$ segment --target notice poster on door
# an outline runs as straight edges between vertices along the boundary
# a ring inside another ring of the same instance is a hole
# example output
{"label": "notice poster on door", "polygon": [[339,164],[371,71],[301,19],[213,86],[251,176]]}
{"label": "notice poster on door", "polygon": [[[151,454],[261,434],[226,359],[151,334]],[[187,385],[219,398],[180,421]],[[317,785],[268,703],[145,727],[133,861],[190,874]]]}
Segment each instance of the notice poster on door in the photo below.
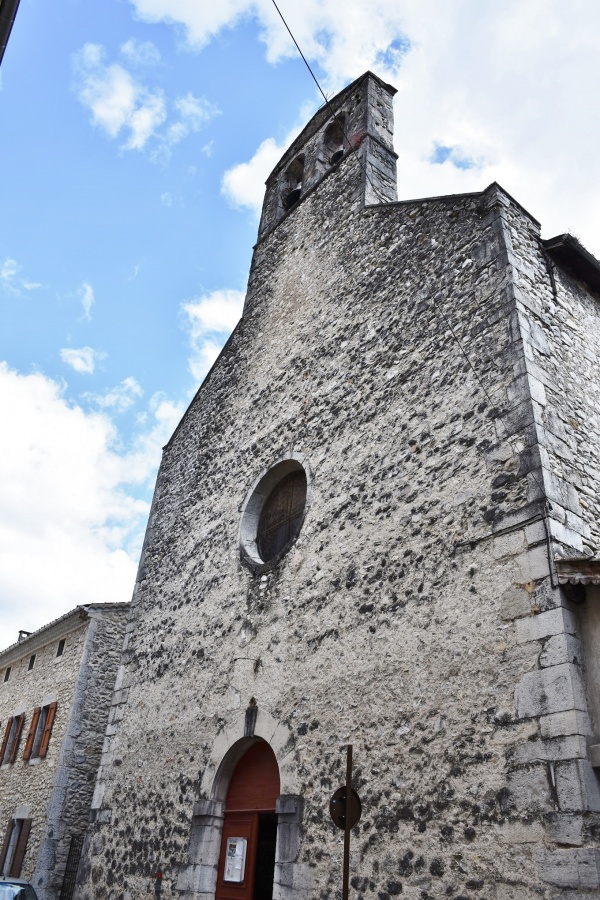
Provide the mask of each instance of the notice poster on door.
{"label": "notice poster on door", "polygon": [[223,880],[229,882],[241,883],[244,878],[246,855],[247,839],[239,837],[229,837],[227,841],[224,873]]}

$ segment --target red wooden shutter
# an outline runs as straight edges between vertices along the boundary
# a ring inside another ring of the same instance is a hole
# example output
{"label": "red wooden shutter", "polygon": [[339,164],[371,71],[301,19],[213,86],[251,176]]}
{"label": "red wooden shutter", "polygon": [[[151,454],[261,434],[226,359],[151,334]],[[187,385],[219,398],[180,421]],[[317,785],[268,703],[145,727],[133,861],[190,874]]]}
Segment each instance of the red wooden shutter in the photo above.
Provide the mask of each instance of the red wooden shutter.
{"label": "red wooden shutter", "polygon": [[21,735],[25,719],[25,714],[23,713],[16,718],[16,729],[9,760],[10,764],[16,762],[20,741]]}
{"label": "red wooden shutter", "polygon": [[45,724],[40,745],[38,756],[43,759],[46,756],[50,739],[57,706],[57,702],[54,702],[49,705]]}
{"label": "red wooden shutter", "polygon": [[4,757],[6,750],[12,726],[14,717],[10,717],[7,723],[1,747],[0,748],[0,764],[4,763]]}
{"label": "red wooden shutter", "polygon": [[4,867],[7,853],[13,829],[15,825],[15,820],[11,818],[8,822],[0,854],[0,874],[4,874]]}
{"label": "red wooden shutter", "polygon": [[11,877],[19,878],[20,877],[28,839],[32,823],[32,819],[23,819],[21,822],[21,827],[9,873]]}
{"label": "red wooden shutter", "polygon": [[41,711],[41,707],[36,707],[33,711],[29,730],[23,755],[23,760],[30,760],[31,755],[38,723]]}

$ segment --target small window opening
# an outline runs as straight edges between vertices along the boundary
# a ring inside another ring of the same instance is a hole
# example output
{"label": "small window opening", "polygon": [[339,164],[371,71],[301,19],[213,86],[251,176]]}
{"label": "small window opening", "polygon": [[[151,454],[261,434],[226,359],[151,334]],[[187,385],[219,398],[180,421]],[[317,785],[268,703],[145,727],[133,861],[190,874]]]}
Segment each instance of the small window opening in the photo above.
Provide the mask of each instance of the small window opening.
{"label": "small window opening", "polygon": [[59,657],[63,655],[66,641],[66,639],[61,639],[58,644],[57,648],[56,657]]}
{"label": "small window opening", "polygon": [[47,754],[57,708],[57,701],[53,702],[43,707],[36,707],[33,712],[23,756],[24,761],[38,757],[43,759]]}
{"label": "small window opening", "polygon": [[10,763],[14,763],[17,757],[21,736],[25,720],[25,713],[11,717],[7,722],[0,750],[0,764]]}
{"label": "small window opening", "polygon": [[4,683],[8,682],[10,677],[11,672],[11,668],[10,666],[6,668],[4,675],[4,680],[3,678]]}
{"label": "small window opening", "polygon": [[286,211],[292,208],[300,199],[302,192],[302,186],[304,174],[304,156],[300,156],[290,165],[285,174],[282,195],[282,203]]}
{"label": "small window opening", "polygon": [[28,665],[28,671],[32,671],[34,667],[36,658],[36,654],[34,654],[30,657]]}
{"label": "small window opening", "polygon": [[38,757],[43,734],[45,729],[47,720],[49,707],[47,706],[42,708],[39,717],[34,733],[33,743],[31,753],[31,757],[34,758]]}
{"label": "small window opening", "polygon": [[344,134],[345,128],[345,116],[339,114],[329,125],[324,132],[323,141],[325,151],[325,155],[331,166],[334,165],[343,157],[345,151],[344,148],[346,143]]}

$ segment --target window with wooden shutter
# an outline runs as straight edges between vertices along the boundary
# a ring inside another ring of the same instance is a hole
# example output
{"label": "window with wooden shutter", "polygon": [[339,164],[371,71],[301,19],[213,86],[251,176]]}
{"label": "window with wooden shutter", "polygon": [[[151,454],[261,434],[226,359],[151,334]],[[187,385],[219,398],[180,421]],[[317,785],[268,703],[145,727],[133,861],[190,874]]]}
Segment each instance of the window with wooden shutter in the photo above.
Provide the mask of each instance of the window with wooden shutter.
{"label": "window with wooden shutter", "polygon": [[0,749],[0,765],[3,763],[9,740],[12,728],[14,717],[10,717],[7,722],[2,742]]}
{"label": "window with wooden shutter", "polygon": [[10,876],[16,878],[20,877],[28,840],[32,823],[32,819],[24,819],[16,821],[20,824],[20,831],[18,836],[14,853],[9,871]]}
{"label": "window with wooden shutter", "polygon": [[23,755],[23,760],[29,760],[32,754],[33,747],[41,711],[41,707],[35,707],[33,711],[32,717]]}
{"label": "window with wooden shutter", "polygon": [[15,820],[11,818],[8,822],[3,841],[2,848],[0,852],[0,874],[4,874],[5,870],[5,865],[13,831],[15,824]]}
{"label": "window with wooden shutter", "polygon": [[41,759],[46,756],[51,735],[57,707],[57,702],[54,702],[49,705],[39,750],[38,755]]}
{"label": "window with wooden shutter", "polygon": [[26,714],[23,713],[15,718],[15,726],[14,733],[10,747],[9,763],[13,763],[16,761],[21,737],[21,736]]}

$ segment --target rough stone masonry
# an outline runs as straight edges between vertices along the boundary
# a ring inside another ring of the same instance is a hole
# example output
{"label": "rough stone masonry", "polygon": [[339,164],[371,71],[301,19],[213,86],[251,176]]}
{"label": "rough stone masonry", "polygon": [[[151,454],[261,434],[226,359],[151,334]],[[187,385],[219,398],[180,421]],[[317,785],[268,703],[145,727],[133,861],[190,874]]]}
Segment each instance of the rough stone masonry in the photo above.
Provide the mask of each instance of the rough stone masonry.
{"label": "rough stone masonry", "polygon": [[[107,735],[79,888],[79,898],[132,900],[153,891],[158,870],[164,898],[215,898],[228,782],[237,758],[260,737],[276,754],[281,781],[273,897],[279,900],[340,898],[342,838],[328,816],[329,797],[344,780],[344,746],[351,741],[363,814],[352,835],[351,896],[377,899],[451,897],[455,900],[584,900],[600,887],[598,746],[600,675],[589,656],[600,643],[599,547],[600,265],[571,237],[542,241],[538,222],[496,183],[479,193],[398,202],[392,135],[392,88],[367,72],[315,115],[270,175],[242,319],[164,450]],[[274,561],[261,561],[256,542],[262,508],[282,473],[305,472],[306,502],[299,534]]]}

